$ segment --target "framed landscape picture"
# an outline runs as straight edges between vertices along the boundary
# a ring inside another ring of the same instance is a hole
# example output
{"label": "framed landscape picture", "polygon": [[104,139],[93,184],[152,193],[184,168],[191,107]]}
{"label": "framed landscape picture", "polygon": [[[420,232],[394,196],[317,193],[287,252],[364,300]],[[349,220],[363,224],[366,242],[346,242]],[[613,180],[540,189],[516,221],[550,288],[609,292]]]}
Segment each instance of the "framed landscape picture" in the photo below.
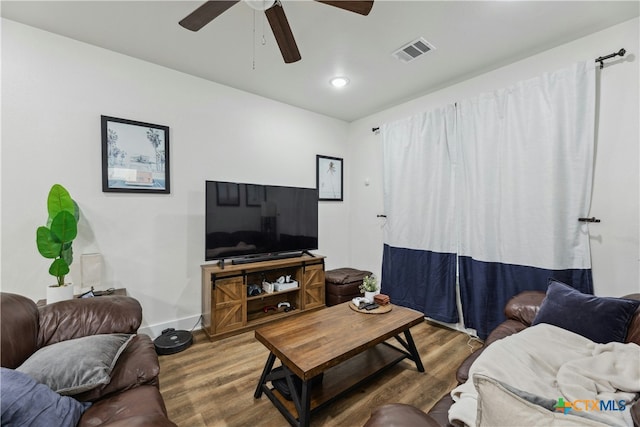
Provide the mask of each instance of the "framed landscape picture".
{"label": "framed landscape picture", "polygon": [[316,156],[317,170],[317,187],[320,201],[343,201],[343,159],[341,158],[318,155]]}
{"label": "framed landscape picture", "polygon": [[103,192],[162,193],[170,193],[169,127],[160,125],[106,116],[101,116],[102,144],[102,178]]}

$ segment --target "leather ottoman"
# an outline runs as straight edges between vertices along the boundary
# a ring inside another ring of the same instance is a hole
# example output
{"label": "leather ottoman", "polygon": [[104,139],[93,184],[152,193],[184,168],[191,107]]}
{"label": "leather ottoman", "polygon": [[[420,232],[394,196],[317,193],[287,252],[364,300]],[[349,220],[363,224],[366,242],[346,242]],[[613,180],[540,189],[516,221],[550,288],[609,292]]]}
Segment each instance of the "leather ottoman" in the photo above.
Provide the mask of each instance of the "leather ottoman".
{"label": "leather ottoman", "polygon": [[331,306],[348,301],[356,297],[362,296],[359,287],[362,283],[363,277],[373,274],[369,271],[358,270],[353,268],[338,268],[340,269],[330,270],[325,272],[326,301],[326,305]]}

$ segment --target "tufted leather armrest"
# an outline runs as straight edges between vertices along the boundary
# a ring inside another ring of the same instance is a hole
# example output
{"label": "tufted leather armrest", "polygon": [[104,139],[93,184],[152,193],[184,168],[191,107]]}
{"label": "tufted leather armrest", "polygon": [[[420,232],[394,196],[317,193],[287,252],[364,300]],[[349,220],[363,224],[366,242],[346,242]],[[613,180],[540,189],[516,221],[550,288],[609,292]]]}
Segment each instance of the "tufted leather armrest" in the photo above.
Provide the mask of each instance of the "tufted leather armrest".
{"label": "tufted leather armrest", "polygon": [[507,318],[522,322],[526,327],[531,325],[546,295],[545,292],[539,291],[524,291],[513,297],[509,300],[505,306],[504,312]]}
{"label": "tufted leather armrest", "polygon": [[39,308],[40,328],[38,339],[38,348],[62,341],[91,335],[117,333],[136,333],[142,321],[142,307],[136,299],[127,296],[112,295],[92,298],[76,298],[47,305]]}
{"label": "tufted leather armrest", "polygon": [[20,365],[34,352],[38,349],[38,310],[36,304],[31,300],[23,296],[4,292],[0,294],[0,332],[1,344],[0,348],[1,366],[4,367],[14,369]]}
{"label": "tufted leather armrest", "polygon": [[[640,345],[640,306],[636,311],[629,324],[627,332],[626,341],[627,343],[632,342],[636,344]],[[640,300],[640,293],[636,293],[634,294],[630,294],[623,297],[627,299]],[[640,406],[638,409],[640,417]]]}

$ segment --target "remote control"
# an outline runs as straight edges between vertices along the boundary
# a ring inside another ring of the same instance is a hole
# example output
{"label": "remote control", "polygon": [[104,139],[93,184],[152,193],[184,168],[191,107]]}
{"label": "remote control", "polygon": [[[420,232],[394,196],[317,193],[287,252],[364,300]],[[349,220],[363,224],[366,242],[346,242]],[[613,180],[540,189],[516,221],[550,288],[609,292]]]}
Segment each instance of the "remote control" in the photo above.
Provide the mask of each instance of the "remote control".
{"label": "remote control", "polygon": [[360,310],[365,309],[372,303],[370,303],[365,300],[365,301],[360,302],[360,305],[359,303],[358,308]]}

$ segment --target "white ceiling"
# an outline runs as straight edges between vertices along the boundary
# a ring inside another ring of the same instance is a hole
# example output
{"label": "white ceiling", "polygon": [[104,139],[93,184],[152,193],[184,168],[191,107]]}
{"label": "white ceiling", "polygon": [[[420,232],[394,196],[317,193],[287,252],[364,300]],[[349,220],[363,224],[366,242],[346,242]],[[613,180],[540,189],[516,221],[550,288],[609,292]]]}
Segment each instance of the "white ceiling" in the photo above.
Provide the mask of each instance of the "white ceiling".
{"label": "white ceiling", "polygon": [[[347,121],[352,121],[414,98],[638,16],[640,3],[636,1],[406,1],[376,0],[370,15],[363,16],[309,0],[283,1],[283,5],[303,59],[290,65],[284,63],[263,12],[256,12],[254,38],[254,11],[241,2],[235,5],[198,32],[190,32],[177,24],[204,1],[4,1],[0,2],[0,13],[3,17],[219,83]],[[393,51],[421,36],[437,48],[410,63],[403,63],[391,56]],[[334,75],[347,75],[352,83],[340,90],[330,87],[329,80]],[[623,46],[611,46],[613,51]]]}

